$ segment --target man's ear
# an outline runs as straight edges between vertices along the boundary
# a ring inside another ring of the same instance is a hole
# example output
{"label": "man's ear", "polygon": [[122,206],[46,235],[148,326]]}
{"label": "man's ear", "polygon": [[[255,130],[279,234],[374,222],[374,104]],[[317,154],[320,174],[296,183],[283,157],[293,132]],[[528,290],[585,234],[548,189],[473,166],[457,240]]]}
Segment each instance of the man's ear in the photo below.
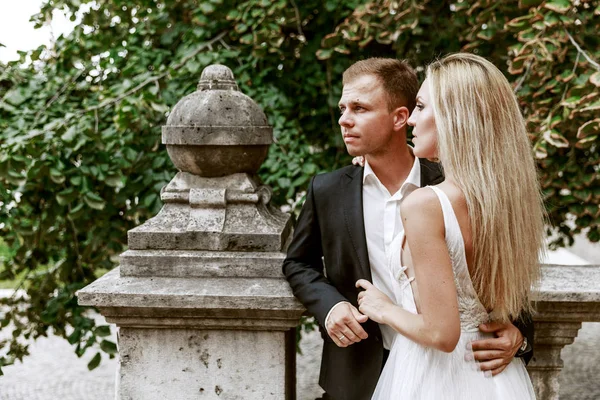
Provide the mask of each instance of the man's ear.
{"label": "man's ear", "polygon": [[396,108],[393,112],[394,118],[394,129],[396,130],[400,130],[406,127],[407,123],[408,120],[410,116],[410,112],[407,107],[404,106]]}

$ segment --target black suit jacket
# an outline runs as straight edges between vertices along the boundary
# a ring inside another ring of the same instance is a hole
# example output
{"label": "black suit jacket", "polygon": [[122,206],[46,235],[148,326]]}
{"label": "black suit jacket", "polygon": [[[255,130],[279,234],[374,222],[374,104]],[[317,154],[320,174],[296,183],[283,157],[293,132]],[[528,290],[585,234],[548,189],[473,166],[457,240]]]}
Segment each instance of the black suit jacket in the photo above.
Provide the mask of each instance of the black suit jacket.
{"label": "black suit jacket", "polygon": [[[356,307],[359,290],[354,285],[358,279],[372,280],[367,249],[363,215],[362,188],[363,167],[349,166],[330,173],[315,176],[310,182],[305,202],[296,225],[294,236],[283,264],[283,271],[292,288],[295,295],[319,323],[323,334],[324,344],[319,383],[324,390],[336,400],[363,400],[371,398],[381,371],[383,359],[383,348],[380,330],[378,324],[370,320],[362,325],[370,337],[346,348],[339,348],[327,335],[324,327],[326,315],[334,305],[342,301],[348,301]],[[420,160],[421,172],[421,186],[434,185],[442,182],[444,178],[439,165],[425,160]],[[527,339],[532,343],[533,337]],[[533,326],[530,322],[531,334]]]}

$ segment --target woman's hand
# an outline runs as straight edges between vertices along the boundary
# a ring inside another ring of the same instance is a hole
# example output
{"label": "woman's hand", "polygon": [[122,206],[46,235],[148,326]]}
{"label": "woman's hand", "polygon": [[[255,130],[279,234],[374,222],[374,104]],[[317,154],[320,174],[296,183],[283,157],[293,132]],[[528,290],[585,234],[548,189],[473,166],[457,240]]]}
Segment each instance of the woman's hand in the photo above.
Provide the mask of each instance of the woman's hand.
{"label": "woman's hand", "polygon": [[359,166],[364,167],[365,163],[365,159],[364,156],[357,156],[352,159],[352,163],[353,165],[357,165]]}
{"label": "woman's hand", "polygon": [[384,319],[384,315],[396,306],[395,305],[388,296],[387,296],[368,281],[363,279],[361,279],[356,282],[356,287],[364,289],[365,290],[359,293],[358,298],[359,311],[367,316],[372,320],[378,323],[385,323]]}

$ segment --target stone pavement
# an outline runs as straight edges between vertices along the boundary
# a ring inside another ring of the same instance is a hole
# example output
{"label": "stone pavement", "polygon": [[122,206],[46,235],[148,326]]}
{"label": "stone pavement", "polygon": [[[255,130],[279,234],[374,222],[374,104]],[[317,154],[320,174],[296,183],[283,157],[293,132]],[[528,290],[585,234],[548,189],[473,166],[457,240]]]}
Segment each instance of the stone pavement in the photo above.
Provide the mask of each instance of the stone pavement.
{"label": "stone pavement", "polygon": [[[0,377],[0,400],[113,400],[117,361],[105,357],[99,367],[91,372],[87,370],[87,364],[94,354],[86,354],[80,359],[74,354],[73,349],[65,340],[54,337],[40,339],[31,345],[31,355],[21,363],[4,368],[5,376]],[[561,400],[600,400],[600,323],[585,323],[573,345],[567,347],[563,352],[565,363],[561,384]],[[306,335],[301,342],[302,355],[298,355],[297,391],[299,400],[313,400],[323,392],[318,386],[319,361],[322,343],[318,331],[313,331]]]}

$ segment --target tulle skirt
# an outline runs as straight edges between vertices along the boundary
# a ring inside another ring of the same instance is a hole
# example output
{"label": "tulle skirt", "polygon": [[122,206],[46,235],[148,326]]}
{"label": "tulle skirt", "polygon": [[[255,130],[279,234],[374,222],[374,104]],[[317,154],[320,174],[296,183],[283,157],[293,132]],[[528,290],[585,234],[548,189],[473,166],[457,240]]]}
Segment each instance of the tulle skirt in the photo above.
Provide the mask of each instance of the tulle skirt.
{"label": "tulle skirt", "polygon": [[448,353],[425,347],[397,334],[393,342],[389,357],[383,370],[372,399],[377,400],[405,399],[410,400],[470,400],[519,400],[535,399],[533,387],[522,359],[516,357],[504,371],[493,377],[487,377],[477,367],[477,361],[465,361],[466,354],[473,352],[467,347],[470,342],[491,336],[478,331],[474,332],[463,332],[454,352]]}

